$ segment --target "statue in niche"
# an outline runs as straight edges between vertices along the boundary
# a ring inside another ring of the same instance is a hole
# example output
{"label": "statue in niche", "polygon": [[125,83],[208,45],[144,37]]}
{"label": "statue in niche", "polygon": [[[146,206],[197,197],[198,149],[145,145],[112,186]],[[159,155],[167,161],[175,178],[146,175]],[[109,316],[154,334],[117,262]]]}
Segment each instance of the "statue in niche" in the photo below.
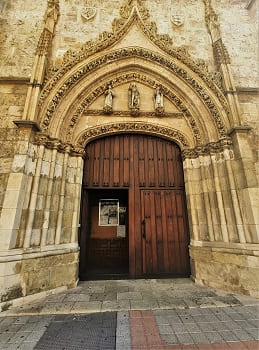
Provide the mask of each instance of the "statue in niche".
{"label": "statue in niche", "polygon": [[109,85],[105,92],[105,98],[103,110],[105,114],[111,114],[113,111],[113,101],[114,93],[111,87],[111,85]]}
{"label": "statue in niche", "polygon": [[164,106],[163,97],[163,93],[160,87],[161,86],[157,86],[155,90],[154,96],[154,100],[155,110],[156,114],[161,115],[164,113]]}
{"label": "statue in niche", "polygon": [[134,82],[130,84],[129,89],[129,109],[131,110],[131,114],[135,116],[138,115],[140,107],[140,94],[137,87],[135,82]]}

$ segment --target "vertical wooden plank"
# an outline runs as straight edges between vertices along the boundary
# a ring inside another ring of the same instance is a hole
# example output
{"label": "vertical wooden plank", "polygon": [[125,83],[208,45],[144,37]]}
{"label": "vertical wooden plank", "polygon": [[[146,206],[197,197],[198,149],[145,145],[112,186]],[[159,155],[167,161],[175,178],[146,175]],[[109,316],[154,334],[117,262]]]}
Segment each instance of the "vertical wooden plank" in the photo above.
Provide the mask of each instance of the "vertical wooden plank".
{"label": "vertical wooden plank", "polygon": [[150,137],[149,136],[147,141],[148,143],[148,169],[149,179],[148,186],[153,187],[155,186],[155,177],[154,160],[154,152],[152,138]]}
{"label": "vertical wooden plank", "polygon": [[168,243],[169,265],[169,272],[174,272],[175,264],[175,253],[173,250],[173,241],[174,237],[173,230],[173,223],[172,206],[171,191],[167,190],[165,192],[165,204],[167,220]]}
{"label": "vertical wooden plank", "polygon": [[98,186],[100,185],[99,180],[100,171],[99,167],[100,163],[100,142],[96,142],[94,146],[94,152],[93,159],[94,157],[93,164],[93,176],[92,185],[94,186]]}
{"label": "vertical wooden plank", "polygon": [[156,216],[155,199],[156,201],[155,195],[155,191],[150,191],[150,211],[151,219],[150,217],[151,225],[151,237],[152,257],[152,272],[154,273],[158,272],[157,259],[157,239],[156,235],[157,233],[156,228]]}
{"label": "vertical wooden plank", "polygon": [[139,187],[143,187],[146,185],[145,174],[145,159],[144,144],[144,140],[143,136],[140,135],[139,138]]}
{"label": "vertical wooden plank", "polygon": [[156,143],[157,147],[157,170],[158,172],[157,177],[158,175],[157,182],[158,180],[157,186],[162,187],[166,186],[165,185],[165,175],[164,160],[163,147],[164,141],[158,139]]}
{"label": "vertical wooden plank", "polygon": [[118,188],[120,183],[119,178],[120,158],[120,151],[119,146],[120,138],[117,136],[115,136],[114,139],[114,144],[113,161],[113,186]]}
{"label": "vertical wooden plank", "polygon": [[141,191],[141,217],[142,233],[141,231],[142,239],[142,271],[144,275],[147,273],[146,254],[146,236],[145,238],[146,232],[145,234],[146,229],[145,212],[145,191]]}
{"label": "vertical wooden plank", "polygon": [[166,145],[167,162],[168,174],[168,183],[169,187],[173,187],[175,182],[174,179],[174,174],[173,157],[173,153],[172,146],[170,142],[167,142]]}
{"label": "vertical wooden plank", "polygon": [[129,178],[126,177],[130,183],[129,192],[129,224],[130,222],[129,229],[129,271],[131,277],[136,277],[136,268],[135,245],[135,200],[134,177],[134,160],[133,156],[134,152],[134,145],[133,140],[131,136],[125,138],[124,150],[124,154],[128,155],[128,161],[126,158],[126,162],[124,172],[124,176],[129,176]]}
{"label": "vertical wooden plank", "polygon": [[161,179],[159,175],[159,164],[160,166],[158,159],[158,143],[160,141],[156,138],[152,137],[151,139],[152,141],[153,157],[154,175],[154,185],[155,187],[159,187],[160,185],[160,181]]}
{"label": "vertical wooden plank", "polygon": [[166,191],[164,190],[162,191],[161,192],[161,207],[162,225],[161,223],[162,229],[163,251],[164,272],[170,272],[169,256],[168,249],[169,234],[168,233],[169,229],[169,225],[166,208]]}
{"label": "vertical wooden plank", "polygon": [[136,263],[135,261],[136,267],[136,275],[141,277],[142,273],[142,252],[141,245],[142,241],[141,236],[141,210],[140,201],[139,176],[139,140],[140,136],[138,135],[132,135],[134,155],[133,153],[133,163],[134,165],[132,171],[134,174],[135,206],[135,220],[134,224],[135,228],[135,251],[136,251],[135,255]]}
{"label": "vertical wooden plank", "polygon": [[103,159],[104,166],[104,170],[103,172],[104,176],[103,185],[104,187],[108,187],[110,182],[110,159],[109,155],[110,149],[110,139],[111,138],[107,137],[105,138],[104,139],[104,161]]}
{"label": "vertical wooden plank", "polygon": [[163,234],[162,213],[162,202],[161,204],[162,198],[161,199],[162,193],[162,191],[156,190],[158,191],[154,191],[154,198],[155,214],[154,212],[155,220],[155,230],[156,240],[154,236],[152,240],[155,240],[156,246],[156,251],[154,248],[153,255],[155,252],[156,258],[156,266],[154,266],[154,272],[156,273],[160,272],[164,272],[164,252],[163,254],[164,249],[163,245],[164,245],[163,238]]}
{"label": "vertical wooden plank", "polygon": [[148,187],[149,187],[149,162],[148,157],[149,159],[148,152],[148,138],[147,136],[143,136],[144,152],[144,170],[145,186]]}
{"label": "vertical wooden plank", "polygon": [[123,180],[124,162],[124,135],[120,135],[118,136],[119,138],[119,184],[120,188],[123,188],[124,186]]}
{"label": "vertical wooden plank", "polygon": [[124,152],[123,171],[123,186],[127,187],[131,185],[130,182],[131,177],[130,176],[130,164],[133,165],[133,159],[130,159],[133,152],[131,154],[130,143],[130,137],[129,135],[125,135],[124,138],[124,146],[123,148]]}
{"label": "vertical wooden plank", "polygon": [[147,274],[152,273],[153,269],[152,252],[152,233],[151,214],[151,203],[152,199],[150,198],[151,196],[151,191],[146,191],[145,190],[144,195],[145,221],[145,227],[146,241],[145,239],[146,245],[145,243],[146,249],[146,268]]}
{"label": "vertical wooden plank", "polygon": [[175,273],[179,274],[180,272],[180,258],[179,241],[178,222],[177,214],[176,199],[175,191],[170,191],[171,195],[172,209],[173,229],[173,236],[172,249],[174,256],[174,264],[175,268],[174,269]]}

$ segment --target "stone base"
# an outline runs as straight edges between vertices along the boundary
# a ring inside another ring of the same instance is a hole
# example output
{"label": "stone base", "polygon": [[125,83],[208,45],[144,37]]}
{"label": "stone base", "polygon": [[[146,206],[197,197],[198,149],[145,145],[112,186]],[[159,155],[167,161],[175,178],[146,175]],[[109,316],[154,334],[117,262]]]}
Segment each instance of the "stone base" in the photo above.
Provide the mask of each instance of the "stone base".
{"label": "stone base", "polygon": [[[55,290],[61,287],[72,288],[76,286],[78,279],[78,268],[79,254],[78,250],[72,252],[71,251],[62,253],[52,252],[35,254],[35,253],[30,254],[26,257],[19,255],[4,258],[7,261],[0,262],[1,281],[0,298],[1,307],[5,302],[7,307],[15,300],[34,294],[38,294],[47,291]],[[13,258],[13,262],[9,260]]]}
{"label": "stone base", "polygon": [[220,289],[231,292],[244,294],[259,298],[259,256],[255,256],[252,251],[247,250],[230,249],[207,247],[195,247],[191,246],[190,250],[192,277],[195,281],[197,283],[209,286],[213,288]]}

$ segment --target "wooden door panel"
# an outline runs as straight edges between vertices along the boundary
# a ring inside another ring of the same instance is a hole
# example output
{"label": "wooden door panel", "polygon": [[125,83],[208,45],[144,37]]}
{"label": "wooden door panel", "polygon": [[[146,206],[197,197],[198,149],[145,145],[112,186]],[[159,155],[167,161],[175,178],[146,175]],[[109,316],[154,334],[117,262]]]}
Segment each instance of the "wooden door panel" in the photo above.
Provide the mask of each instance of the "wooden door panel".
{"label": "wooden door panel", "polygon": [[[127,188],[129,204],[129,239],[130,273],[132,277],[136,276],[140,277],[144,274],[157,274],[161,273],[184,274],[183,270],[188,270],[189,266],[187,250],[188,239],[187,222],[185,203],[183,171],[180,150],[178,146],[171,142],[153,136],[132,134],[122,134],[102,138],[91,142],[86,148],[86,156],[83,181],[84,188],[117,189]],[[143,230],[142,220],[144,220],[146,238],[145,243],[142,236]]]}

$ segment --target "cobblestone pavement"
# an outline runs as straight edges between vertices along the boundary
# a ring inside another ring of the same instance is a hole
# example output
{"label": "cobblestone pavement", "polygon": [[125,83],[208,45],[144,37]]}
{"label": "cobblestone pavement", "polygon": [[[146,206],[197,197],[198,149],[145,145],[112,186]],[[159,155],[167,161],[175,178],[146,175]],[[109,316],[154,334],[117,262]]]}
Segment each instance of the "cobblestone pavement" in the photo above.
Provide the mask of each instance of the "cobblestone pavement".
{"label": "cobblestone pavement", "polygon": [[0,349],[39,349],[79,350],[84,349],[90,350],[103,349],[129,350],[192,349],[234,349],[238,350],[247,349],[259,350],[259,301],[255,299],[222,292],[212,289],[196,285],[188,279],[167,279],[159,280],[90,281],[81,282],[77,288],[61,293],[0,313]]}

